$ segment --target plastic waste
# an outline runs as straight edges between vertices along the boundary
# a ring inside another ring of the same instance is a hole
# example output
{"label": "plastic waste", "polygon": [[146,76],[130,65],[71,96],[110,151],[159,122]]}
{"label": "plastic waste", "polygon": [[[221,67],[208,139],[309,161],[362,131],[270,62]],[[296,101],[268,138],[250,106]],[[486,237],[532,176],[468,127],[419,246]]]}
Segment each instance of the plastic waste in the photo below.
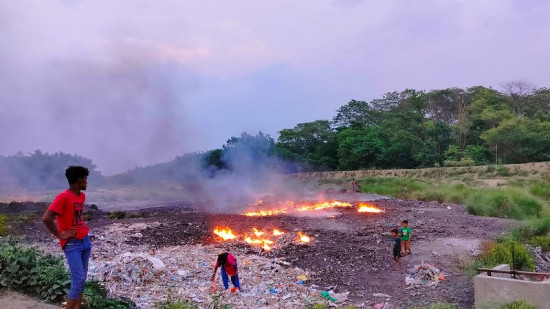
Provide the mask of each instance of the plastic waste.
{"label": "plastic waste", "polygon": [[324,298],[331,301],[337,301],[336,299],[331,297],[328,291],[322,291],[320,294],[322,298]]}

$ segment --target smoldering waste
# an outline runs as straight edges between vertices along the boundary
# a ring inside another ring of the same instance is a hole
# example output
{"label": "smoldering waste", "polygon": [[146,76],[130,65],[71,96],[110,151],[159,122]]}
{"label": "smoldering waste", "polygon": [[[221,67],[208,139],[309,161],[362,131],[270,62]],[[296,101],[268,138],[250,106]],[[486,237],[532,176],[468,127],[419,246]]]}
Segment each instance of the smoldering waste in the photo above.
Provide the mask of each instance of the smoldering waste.
{"label": "smoldering waste", "polygon": [[95,231],[94,247],[89,267],[89,277],[103,282],[109,290],[111,296],[122,296],[130,298],[140,308],[153,308],[155,303],[166,299],[170,295],[172,299],[186,299],[197,303],[200,308],[211,308],[216,304],[227,304],[234,308],[288,308],[303,307],[311,303],[342,304],[346,302],[348,293],[337,293],[329,290],[331,297],[322,297],[322,291],[307,283],[307,279],[314,274],[299,268],[293,268],[285,259],[262,256],[246,246],[236,246],[230,250],[237,257],[242,291],[234,293],[225,292],[218,270],[216,282],[218,292],[214,294],[211,278],[216,257],[227,248],[225,244],[171,246],[153,250],[147,246],[134,246],[125,242],[129,239],[135,240],[142,237],[140,231],[147,227],[152,228],[159,223],[137,223],[133,224],[115,223],[100,231]]}

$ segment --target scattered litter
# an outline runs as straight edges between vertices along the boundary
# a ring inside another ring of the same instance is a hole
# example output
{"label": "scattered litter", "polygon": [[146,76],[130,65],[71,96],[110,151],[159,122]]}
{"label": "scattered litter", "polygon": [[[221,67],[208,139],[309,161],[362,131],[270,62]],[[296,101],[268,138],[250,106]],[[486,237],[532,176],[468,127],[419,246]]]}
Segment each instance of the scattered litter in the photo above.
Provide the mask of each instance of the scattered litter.
{"label": "scattered litter", "polygon": [[331,294],[327,291],[322,291],[320,294],[322,298],[324,298],[331,301],[335,301],[337,300],[329,295]]}
{"label": "scattered litter", "polygon": [[447,206],[447,209],[450,210],[451,210],[451,206]]}
{"label": "scattered litter", "polygon": [[[250,254],[250,247],[231,247],[231,251],[237,258],[242,289],[231,293],[232,285],[226,292],[218,275],[213,282],[211,277],[215,260],[220,251],[227,250],[225,244],[217,245],[186,245],[156,248],[152,251],[151,247],[124,242],[131,236],[141,232],[148,225],[142,224],[115,223],[96,233],[97,237],[92,253],[93,265],[89,270],[89,277],[104,282],[111,296],[122,296],[130,298],[141,309],[154,308],[155,303],[166,300],[168,295],[167,291],[172,291],[171,297],[178,299],[188,299],[198,304],[198,308],[212,308],[216,305],[227,305],[232,308],[302,308],[311,303],[321,303],[328,306],[337,302],[341,304],[347,301],[349,292],[341,293],[320,290],[312,285],[304,284],[315,274],[297,267],[289,267],[290,263],[281,258],[269,257],[259,254]],[[289,232],[287,238],[288,243],[295,243],[294,236]],[[114,238],[121,242],[113,242]]]}
{"label": "scattered litter", "polygon": [[383,303],[376,304],[372,307],[375,309],[389,309],[390,307],[390,306],[389,302],[387,302]]}
{"label": "scattered litter", "polygon": [[387,294],[379,293],[374,293],[373,296],[376,297],[391,298],[391,296]]}
{"label": "scattered litter", "polygon": [[407,285],[418,286],[427,286],[436,287],[440,281],[446,280],[445,278],[440,272],[440,270],[433,265],[425,263],[420,265],[416,265],[413,273],[406,276],[405,281]]}
{"label": "scattered litter", "polygon": [[334,299],[335,299],[336,302],[343,302],[347,300],[350,292],[339,293],[335,293],[336,292],[332,291],[333,290],[329,291],[329,296]]}

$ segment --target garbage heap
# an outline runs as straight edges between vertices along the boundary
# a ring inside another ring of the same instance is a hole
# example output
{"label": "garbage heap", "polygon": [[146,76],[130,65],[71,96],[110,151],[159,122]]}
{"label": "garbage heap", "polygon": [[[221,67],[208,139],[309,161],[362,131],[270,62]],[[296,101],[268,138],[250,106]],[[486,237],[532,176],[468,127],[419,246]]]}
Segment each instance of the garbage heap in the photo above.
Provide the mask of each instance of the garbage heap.
{"label": "garbage heap", "polygon": [[445,280],[445,278],[441,271],[432,264],[423,263],[420,265],[415,265],[414,269],[411,273],[407,275],[405,279],[406,285],[413,287],[428,286],[435,288],[439,283],[441,281]]}
{"label": "garbage heap", "polygon": [[231,293],[225,290],[218,269],[215,294],[211,278],[217,254],[225,251],[226,246],[218,245],[186,245],[167,247],[155,251],[145,246],[136,246],[125,243],[125,238],[138,236],[142,226],[123,224],[114,224],[97,233],[89,269],[89,276],[104,283],[112,296],[122,296],[130,298],[140,308],[154,308],[154,303],[168,299],[169,294],[174,299],[186,299],[197,303],[200,308],[211,308],[215,306],[228,305],[232,308],[289,308],[304,307],[309,304],[320,303],[327,305],[341,305],[346,302],[348,293],[336,293],[332,291],[320,291],[307,282],[314,274],[298,268],[292,268],[289,263],[282,259],[250,254],[250,249],[235,247],[230,250],[237,259],[242,291]]}

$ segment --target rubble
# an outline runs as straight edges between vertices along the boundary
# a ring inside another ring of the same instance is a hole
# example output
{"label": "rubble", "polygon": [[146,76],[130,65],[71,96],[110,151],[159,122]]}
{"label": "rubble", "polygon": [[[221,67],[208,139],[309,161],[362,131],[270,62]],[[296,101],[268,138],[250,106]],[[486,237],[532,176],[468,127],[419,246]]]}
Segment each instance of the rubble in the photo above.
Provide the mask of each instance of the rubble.
{"label": "rubble", "polygon": [[536,247],[527,245],[527,247],[529,251],[533,257],[535,262],[535,271],[540,272],[550,272],[550,253],[543,254],[541,246]]}
{"label": "rubble", "polygon": [[430,286],[434,288],[440,283],[438,282],[445,280],[445,278],[438,268],[431,264],[423,263],[420,265],[415,265],[412,273],[407,275],[405,279],[405,283],[410,286],[414,287],[425,286]]}
{"label": "rubble", "polygon": [[152,250],[145,246],[134,246],[121,242],[129,235],[134,235],[145,227],[141,225],[117,223],[109,226],[105,229],[97,232],[89,272],[90,277],[104,282],[112,296],[126,296],[137,304],[139,308],[153,308],[156,302],[166,300],[169,294],[173,298],[187,299],[196,302],[200,308],[210,308],[215,301],[218,305],[227,304],[234,308],[287,308],[304,307],[308,304],[316,303],[333,304],[344,304],[347,300],[349,292],[339,293],[332,291],[320,291],[304,283],[315,274],[296,267],[292,268],[284,259],[251,254],[249,248],[232,247],[231,251],[237,258],[242,291],[234,293],[225,292],[219,273],[215,281],[217,293],[213,293],[211,277],[215,260],[219,253],[225,251],[225,244],[217,245],[187,245],[173,246]]}

